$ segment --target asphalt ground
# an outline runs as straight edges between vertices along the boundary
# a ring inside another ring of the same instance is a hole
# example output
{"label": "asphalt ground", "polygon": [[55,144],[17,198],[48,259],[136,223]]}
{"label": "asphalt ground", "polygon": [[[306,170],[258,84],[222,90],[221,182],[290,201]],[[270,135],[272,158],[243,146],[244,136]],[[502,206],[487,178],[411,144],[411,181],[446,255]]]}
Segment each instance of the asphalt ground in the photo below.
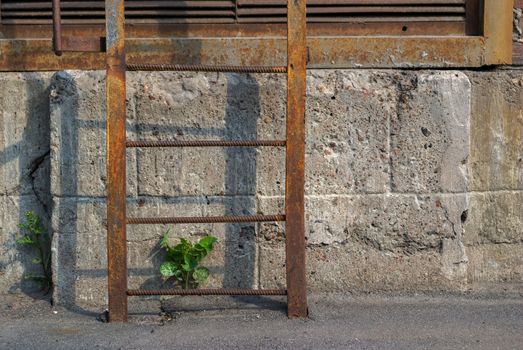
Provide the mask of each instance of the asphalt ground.
{"label": "asphalt ground", "polygon": [[51,305],[48,300],[14,295],[1,296],[0,335],[0,349],[54,349],[309,349],[472,349],[476,350],[523,349],[523,296],[517,294],[488,296],[480,295],[413,295],[407,296],[375,295],[319,294],[309,296],[310,314],[309,319],[287,319],[285,311],[285,297],[175,297],[167,299],[130,299],[130,318],[127,324],[105,323],[104,310],[68,309]]}

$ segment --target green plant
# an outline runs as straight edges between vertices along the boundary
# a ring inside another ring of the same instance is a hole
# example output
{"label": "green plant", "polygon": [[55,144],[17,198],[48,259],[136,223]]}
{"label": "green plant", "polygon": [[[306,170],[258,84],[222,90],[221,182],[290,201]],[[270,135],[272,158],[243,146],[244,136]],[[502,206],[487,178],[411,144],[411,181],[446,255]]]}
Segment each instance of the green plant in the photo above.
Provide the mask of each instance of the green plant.
{"label": "green plant", "polygon": [[29,211],[25,214],[27,222],[17,225],[22,231],[22,237],[16,240],[17,245],[31,247],[36,250],[37,256],[31,260],[34,265],[40,265],[41,269],[41,273],[29,273],[25,275],[25,278],[38,282],[42,288],[49,291],[52,286],[51,254],[50,243],[50,238],[48,233],[44,228],[41,221],[41,218],[32,211]]}
{"label": "green plant", "polygon": [[170,228],[164,235],[160,243],[160,247],[166,251],[166,260],[160,267],[160,272],[166,282],[171,279],[178,283],[183,289],[195,288],[209,277],[209,270],[199,264],[212,250],[217,238],[212,236],[206,236],[202,238],[194,244],[182,238],[179,244],[172,246],[169,243],[169,238]]}

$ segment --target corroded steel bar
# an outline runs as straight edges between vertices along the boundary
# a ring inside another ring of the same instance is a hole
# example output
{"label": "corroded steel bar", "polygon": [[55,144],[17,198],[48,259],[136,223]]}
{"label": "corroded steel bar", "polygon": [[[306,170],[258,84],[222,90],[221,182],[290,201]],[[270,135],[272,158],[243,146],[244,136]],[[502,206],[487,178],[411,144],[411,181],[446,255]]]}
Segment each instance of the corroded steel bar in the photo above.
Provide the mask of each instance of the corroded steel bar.
{"label": "corroded steel bar", "polygon": [[239,140],[233,141],[211,140],[174,140],[172,141],[127,141],[127,147],[259,147],[264,146],[281,147],[286,145],[286,140]]}
{"label": "corroded steel bar", "polygon": [[288,291],[284,290],[265,290],[243,289],[158,289],[154,290],[144,289],[133,289],[127,291],[127,296],[136,296],[159,295],[230,295],[286,295]]}
{"label": "corroded steel bar", "polygon": [[[496,63],[485,55],[486,44],[484,38],[479,36],[363,36],[345,37],[336,36],[314,37],[310,36],[308,40],[310,51],[310,69],[354,68],[429,68],[476,67]],[[251,65],[281,65],[285,60],[285,39],[280,37],[256,38],[244,38],[240,37],[216,39],[203,37],[195,39],[179,38],[148,38],[130,39],[125,43],[128,61],[136,63],[159,62],[170,60],[189,64],[195,60],[208,64],[236,59],[242,53],[242,62]],[[34,39],[28,40],[0,40],[0,71],[51,71],[69,69],[105,69],[105,54],[95,52],[83,53],[75,52],[57,58],[50,48],[52,44],[50,39]],[[391,61],[390,51],[395,53],[395,59]],[[209,48],[203,55],[201,47]]]}
{"label": "corroded steel bar", "polygon": [[126,136],[126,84],[125,77],[126,71],[124,25],[124,0],[106,0],[106,20],[107,42],[106,69],[107,69],[106,82],[107,136],[107,246],[108,272],[109,322],[127,322],[127,274],[126,221],[126,150],[125,146]]}
{"label": "corroded steel bar", "polygon": [[53,27],[53,47],[54,53],[58,56],[62,56],[62,46],[61,23],[61,11],[60,0],[53,0],[52,3]]}
{"label": "corroded steel bar", "polygon": [[287,218],[285,227],[286,255],[286,267],[288,298],[288,317],[306,317],[308,314],[306,288],[305,257],[304,190],[305,135],[305,110],[307,47],[306,36],[306,0],[288,0],[288,30],[287,55],[288,59],[287,88],[287,119],[286,176],[285,211]]}
{"label": "corroded steel bar", "polygon": [[169,64],[130,64],[126,67],[130,71],[183,71],[206,72],[226,72],[249,73],[286,73],[287,69],[286,67],[276,66],[273,67],[269,66],[249,66],[213,65],[191,65]]}
{"label": "corroded steel bar", "polygon": [[245,216],[220,216],[198,217],[168,217],[146,218],[127,218],[127,224],[179,224],[202,223],[230,223],[253,222],[285,221],[286,217],[285,215],[247,215]]}

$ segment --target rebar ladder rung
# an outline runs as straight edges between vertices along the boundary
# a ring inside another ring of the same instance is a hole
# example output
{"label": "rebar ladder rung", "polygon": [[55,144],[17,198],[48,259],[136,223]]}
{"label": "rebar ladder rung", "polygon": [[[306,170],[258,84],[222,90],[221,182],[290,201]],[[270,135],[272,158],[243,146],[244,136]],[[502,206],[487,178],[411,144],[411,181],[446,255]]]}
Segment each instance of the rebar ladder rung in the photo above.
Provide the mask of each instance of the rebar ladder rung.
{"label": "rebar ladder rung", "polygon": [[220,72],[243,73],[278,73],[280,74],[287,73],[287,67],[283,66],[244,66],[222,65],[191,65],[169,64],[127,64],[127,71],[181,71],[204,72]]}
{"label": "rebar ladder rung", "polygon": [[267,295],[265,296],[274,295],[287,295],[287,290],[283,289],[268,289],[264,290],[252,289],[227,289],[222,289],[131,289],[127,291],[127,296],[137,296],[160,295],[195,295],[199,296],[204,295]]}
{"label": "rebar ladder rung", "polygon": [[231,223],[254,222],[274,222],[285,221],[286,219],[285,215],[247,215],[243,216],[218,216],[196,217],[142,217],[144,218],[136,217],[127,217],[127,224],[180,224],[203,223]]}
{"label": "rebar ladder rung", "polygon": [[224,140],[175,140],[155,141],[135,140],[137,141],[128,140],[126,143],[126,147],[168,147],[262,147],[266,146],[271,147],[286,147],[286,140],[234,140],[230,141]]}

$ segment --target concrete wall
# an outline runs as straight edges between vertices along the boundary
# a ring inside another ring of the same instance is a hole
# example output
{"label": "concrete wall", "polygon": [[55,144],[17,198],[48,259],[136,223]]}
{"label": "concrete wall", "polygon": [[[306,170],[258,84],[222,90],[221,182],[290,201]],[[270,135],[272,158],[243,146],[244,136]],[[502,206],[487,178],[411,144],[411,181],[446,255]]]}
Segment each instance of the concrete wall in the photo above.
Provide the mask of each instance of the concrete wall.
{"label": "concrete wall", "polygon": [[36,287],[30,282],[22,278],[23,273],[33,271],[32,256],[28,254],[28,250],[17,247],[15,241],[19,237],[17,225],[25,219],[25,211],[33,210],[41,216],[46,226],[48,226],[52,208],[52,201],[50,193],[50,127],[49,94],[52,75],[36,73],[12,73],[8,74],[0,74],[0,293],[26,291],[32,291]]}
{"label": "concrete wall", "polygon": [[[307,269],[310,291],[448,291],[521,289],[523,284],[523,70],[502,70],[486,72],[364,70],[312,70],[308,76],[306,172]],[[0,75],[1,130],[0,167],[2,178],[0,236],[0,292],[30,290],[32,285],[20,282],[23,271],[30,268],[26,251],[17,249],[14,243],[18,225],[26,209],[36,209],[45,219],[53,233],[55,301],[65,304],[101,306],[106,299],[105,206],[105,135],[104,72],[67,71],[55,74],[7,73]],[[129,149],[127,168],[129,215],[152,216],[272,214],[282,211],[284,184],[284,149],[192,149]],[[273,75],[166,73],[128,73],[128,138],[133,139],[283,139],[285,135],[285,78]],[[173,227],[173,236],[194,238],[209,233],[220,237],[216,251],[206,260],[212,274],[208,287],[284,287],[284,231],[281,223],[184,225]],[[157,269],[163,258],[157,247],[166,226],[129,226],[128,233],[130,287],[152,287],[160,284]]]}

